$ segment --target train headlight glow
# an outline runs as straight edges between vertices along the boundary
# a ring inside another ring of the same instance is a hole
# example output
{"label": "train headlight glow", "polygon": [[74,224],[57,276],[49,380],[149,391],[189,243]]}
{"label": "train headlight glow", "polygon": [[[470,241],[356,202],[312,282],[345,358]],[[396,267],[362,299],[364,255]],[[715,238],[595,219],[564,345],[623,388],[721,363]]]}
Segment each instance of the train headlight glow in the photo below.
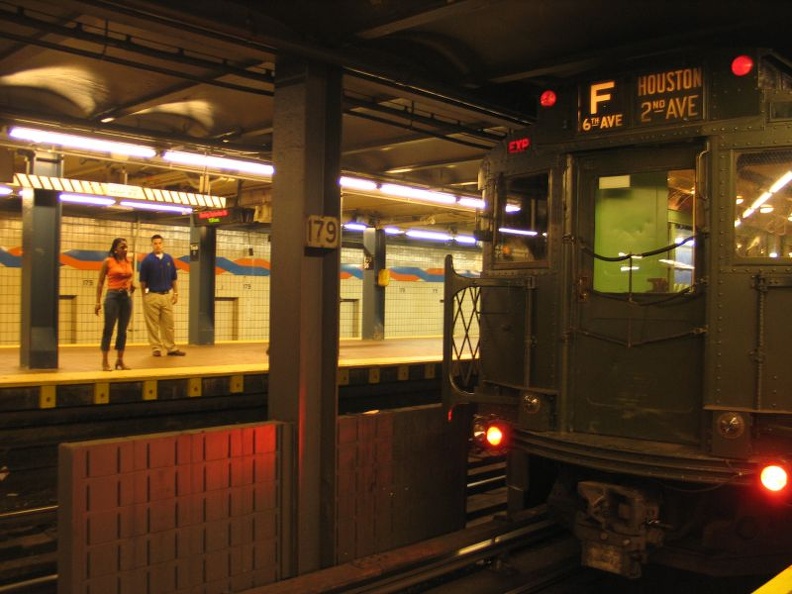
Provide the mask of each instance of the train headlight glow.
{"label": "train headlight glow", "polygon": [[475,416],[472,427],[473,437],[473,442],[475,446],[485,452],[496,453],[503,453],[510,445],[511,427],[509,423],[502,419],[492,416],[488,417],[480,416]]}
{"label": "train headlight glow", "polygon": [[492,447],[499,447],[503,444],[504,436],[503,430],[497,425],[492,425],[486,429],[486,443]]}
{"label": "train headlight glow", "polygon": [[760,480],[763,487],[770,492],[777,493],[786,488],[789,479],[787,469],[780,465],[776,464],[771,464],[762,468],[760,475]]}

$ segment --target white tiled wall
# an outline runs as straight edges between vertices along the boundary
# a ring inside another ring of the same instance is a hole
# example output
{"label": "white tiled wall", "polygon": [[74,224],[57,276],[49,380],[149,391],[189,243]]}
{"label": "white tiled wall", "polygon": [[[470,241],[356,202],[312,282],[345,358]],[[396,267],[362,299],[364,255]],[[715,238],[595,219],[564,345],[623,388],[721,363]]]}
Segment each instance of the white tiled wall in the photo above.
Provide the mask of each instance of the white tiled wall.
{"label": "white tiled wall", "polygon": [[431,280],[393,280],[394,273],[386,294],[386,317],[385,332],[386,338],[395,338],[415,336],[441,336],[443,331],[443,283],[435,278],[442,274],[445,256],[450,253],[454,256],[454,265],[456,270],[471,270],[480,271],[481,265],[480,251],[456,250],[443,246],[428,246],[399,245],[387,247],[386,267],[396,270],[404,266],[421,268]]}
{"label": "white tiled wall", "polygon": [[[270,253],[269,235],[247,231],[229,231],[218,229],[217,236],[217,248],[218,272],[216,277],[215,330],[215,341],[233,340],[266,341],[269,336],[270,303],[269,296],[270,276],[260,274],[264,270],[269,271]],[[232,267],[229,271],[223,268],[226,263]]]}
{"label": "white tiled wall", "polygon": [[[18,344],[20,339],[20,331],[21,311],[20,307],[21,289],[21,268],[5,266],[0,260],[0,344]],[[9,216],[4,213],[0,215],[0,248],[5,252],[14,251],[21,252],[22,235],[21,218]]]}
{"label": "white tiled wall", "polygon": [[362,305],[363,285],[362,280],[359,276],[361,272],[363,255],[362,250],[345,248],[341,252],[341,261],[342,269],[346,266],[357,271],[358,276],[352,276],[342,275],[340,287],[339,334],[341,338],[360,338],[362,334]]}
{"label": "white tiled wall", "polygon": [[[189,261],[189,228],[181,227],[64,217],[61,226],[60,311],[60,343],[99,344],[103,317],[93,315],[99,266],[115,237],[126,237],[136,261],[150,251],[150,236],[158,232],[165,238],[165,250],[175,258]],[[215,341],[238,340],[267,341],[269,334],[270,317],[269,278],[270,249],[269,236],[263,233],[219,229],[217,235],[216,318]],[[479,271],[481,264],[480,252],[468,250],[451,250],[446,246],[423,245],[419,246],[387,245],[387,268],[414,267],[420,274],[409,275],[409,280],[392,280],[386,290],[385,337],[438,336],[442,333],[443,259],[448,252],[453,253],[456,270]],[[342,272],[340,286],[340,334],[343,339],[361,337],[362,299],[363,288],[361,278],[362,250],[345,248],[341,252]],[[21,268],[0,262],[0,344],[13,345],[19,344]],[[182,297],[175,308],[176,342],[182,346],[188,341],[189,273],[179,269],[179,290]],[[0,220],[0,249],[13,255],[21,254],[22,234],[20,217],[3,214]],[[129,344],[146,344],[146,332],[139,295],[136,296],[129,336]]]}

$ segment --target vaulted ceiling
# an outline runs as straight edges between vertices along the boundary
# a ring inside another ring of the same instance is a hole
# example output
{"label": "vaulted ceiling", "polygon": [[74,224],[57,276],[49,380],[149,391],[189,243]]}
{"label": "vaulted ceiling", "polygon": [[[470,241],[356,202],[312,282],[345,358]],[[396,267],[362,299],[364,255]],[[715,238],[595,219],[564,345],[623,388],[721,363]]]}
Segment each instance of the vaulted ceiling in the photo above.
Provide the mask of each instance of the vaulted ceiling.
{"label": "vaulted ceiling", "polygon": [[[174,0],[163,2],[96,0],[0,0],[0,125],[25,124],[150,142],[157,146],[269,160],[272,148],[274,75],[279,57],[284,54],[338,65],[344,72],[344,101],[342,167],[345,173],[408,183],[459,193],[475,193],[479,162],[485,153],[513,130],[531,124],[540,90],[584,69],[620,67],[637,58],[675,48],[698,49],[715,45],[773,47],[792,59],[792,38],[787,31],[792,13],[792,2],[767,1],[519,0]],[[209,177],[146,163],[112,161],[74,154],[66,160],[66,177],[118,181],[139,185],[209,191],[236,199],[266,194],[268,184],[260,180],[218,175]],[[438,216],[437,209],[384,201],[371,196],[346,193],[344,209],[385,222],[407,217],[437,223],[470,220],[471,212],[450,210]],[[0,131],[0,142],[9,144],[5,128]]]}

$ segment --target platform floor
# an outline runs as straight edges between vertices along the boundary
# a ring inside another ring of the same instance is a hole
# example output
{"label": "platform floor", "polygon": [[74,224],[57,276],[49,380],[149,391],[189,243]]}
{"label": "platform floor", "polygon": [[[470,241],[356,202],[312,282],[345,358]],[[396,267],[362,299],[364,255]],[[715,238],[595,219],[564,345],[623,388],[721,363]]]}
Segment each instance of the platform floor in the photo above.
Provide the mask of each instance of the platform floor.
{"label": "platform floor", "polygon": [[[266,353],[268,345],[263,342],[230,342],[211,345],[179,345],[180,349],[188,353],[183,357],[153,357],[148,345],[128,345],[125,355],[125,362],[132,370],[105,372],[101,370],[101,355],[98,346],[70,345],[61,346],[58,355],[58,368],[50,370],[33,370],[20,368],[20,348],[13,346],[0,346],[0,385],[33,384],[39,382],[57,382],[81,379],[117,378],[122,375],[130,379],[137,378],[155,377],[167,369],[168,375],[181,372],[185,375],[195,374],[199,367],[204,374],[208,366],[220,372],[231,369],[235,372],[269,370],[269,358]],[[363,340],[341,340],[339,359],[339,367],[378,364],[437,362],[442,361],[442,339],[438,337],[424,338],[390,339],[381,341]],[[111,350],[111,364],[116,354]]]}

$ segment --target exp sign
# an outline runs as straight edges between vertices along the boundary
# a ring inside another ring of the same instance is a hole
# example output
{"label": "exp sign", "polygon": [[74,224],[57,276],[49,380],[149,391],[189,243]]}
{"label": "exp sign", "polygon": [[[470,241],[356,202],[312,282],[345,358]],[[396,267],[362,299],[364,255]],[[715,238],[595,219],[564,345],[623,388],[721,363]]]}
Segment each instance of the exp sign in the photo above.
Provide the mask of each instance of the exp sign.
{"label": "exp sign", "polygon": [[579,94],[579,115],[578,130],[583,133],[599,132],[699,120],[703,117],[703,75],[701,67],[687,67],[646,73],[629,78],[601,80],[582,85]]}
{"label": "exp sign", "polygon": [[528,150],[531,144],[531,140],[527,137],[523,137],[509,141],[507,148],[509,154],[517,154],[522,153]]}

